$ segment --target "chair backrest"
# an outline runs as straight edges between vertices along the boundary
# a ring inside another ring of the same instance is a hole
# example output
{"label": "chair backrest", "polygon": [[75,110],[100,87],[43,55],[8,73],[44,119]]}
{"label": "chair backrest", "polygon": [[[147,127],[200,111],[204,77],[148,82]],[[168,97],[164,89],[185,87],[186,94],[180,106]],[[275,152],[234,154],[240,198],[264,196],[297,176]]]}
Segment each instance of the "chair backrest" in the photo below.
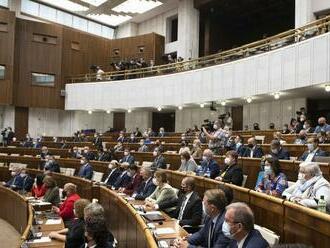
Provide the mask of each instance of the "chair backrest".
{"label": "chair backrest", "polygon": [[13,154],[15,153],[9,155],[12,156],[17,157],[21,155],[17,154]]}
{"label": "chair backrest", "polygon": [[66,174],[66,172],[67,168],[60,167],[60,173],[62,174]]}
{"label": "chair backrest", "polygon": [[101,182],[103,177],[103,174],[105,173],[97,172],[94,171],[93,174],[92,181],[99,182]]}
{"label": "chair backrest", "polygon": [[0,153],[0,156],[8,156],[8,153]]}
{"label": "chair backrest", "polygon": [[248,176],[247,175],[243,175],[242,186],[242,187],[246,187],[245,186],[247,179]]}
{"label": "chair backrest", "polygon": [[25,155],[22,156],[24,157],[33,157],[33,155],[29,155],[25,154]]}
{"label": "chair backrest", "polygon": [[142,163],[142,167],[150,167],[152,164],[152,162],[147,161],[143,161]]}
{"label": "chair backrest", "polygon": [[75,170],[74,168],[66,168],[66,170],[65,175],[70,176],[74,176]]}
{"label": "chair backrest", "polygon": [[264,227],[258,226],[260,225],[254,225],[255,229],[259,231],[265,240],[269,243],[270,247],[271,247],[279,243],[280,238],[281,237],[272,231]]}
{"label": "chair backrest", "polygon": [[58,159],[62,156],[59,155],[54,155],[54,159]]}
{"label": "chair backrest", "polygon": [[5,167],[5,163],[1,162],[0,165],[0,167]]}
{"label": "chair backrest", "polygon": [[19,163],[10,163],[9,166],[9,170],[12,170],[14,168],[21,168],[22,169],[27,167],[27,164]]}
{"label": "chair backrest", "polygon": [[264,144],[265,136],[256,135],[255,138],[255,139],[257,142],[258,143]]}
{"label": "chair backrest", "polygon": [[293,160],[294,161],[298,159],[298,157],[296,157],[290,156],[290,160]]}

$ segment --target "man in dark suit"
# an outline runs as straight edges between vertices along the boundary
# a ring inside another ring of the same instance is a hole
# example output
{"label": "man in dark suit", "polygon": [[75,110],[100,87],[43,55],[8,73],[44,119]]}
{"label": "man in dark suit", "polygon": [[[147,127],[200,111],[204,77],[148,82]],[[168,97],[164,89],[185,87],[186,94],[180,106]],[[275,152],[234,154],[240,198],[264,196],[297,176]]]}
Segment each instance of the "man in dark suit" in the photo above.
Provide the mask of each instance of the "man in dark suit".
{"label": "man in dark suit", "polygon": [[45,159],[47,155],[51,155],[50,154],[47,147],[45,146],[44,145],[41,149],[40,159],[41,157],[41,159]]}
{"label": "man in dark suit", "polygon": [[150,168],[144,167],[143,167],[140,169],[140,173],[143,179],[143,181],[138,189],[134,192],[132,196],[137,200],[144,200],[152,194],[156,188],[156,186],[153,182],[152,170],[151,172]]}
{"label": "man in dark suit", "polygon": [[313,138],[309,138],[307,141],[307,145],[308,151],[305,151],[301,157],[298,159],[301,161],[310,162],[314,162],[316,157],[323,157],[328,156],[327,152],[324,151],[319,148],[319,142],[318,138],[314,137]]}
{"label": "man in dark suit", "polygon": [[34,182],[33,178],[32,178],[26,173],[26,169],[22,169],[21,173],[20,174],[21,177],[23,178],[22,189],[24,192],[30,192],[32,188]]}
{"label": "man in dark suit", "polygon": [[223,234],[222,227],[224,222],[225,214],[225,208],[227,203],[225,195],[223,191],[219,189],[210,189],[205,192],[203,200],[203,207],[205,215],[204,224],[203,228],[198,231],[187,238],[183,239],[179,239],[175,241],[175,247],[190,247],[227,248],[228,244],[230,243],[230,239]]}
{"label": "man in dark suit", "polygon": [[215,160],[213,158],[213,152],[209,149],[205,149],[203,153],[202,161],[201,164],[202,170],[200,174],[202,175],[200,176],[205,176],[210,178],[212,179],[216,178],[219,174],[220,170],[219,166]]}
{"label": "man in dark suit", "polygon": [[241,156],[244,157],[257,158],[261,158],[264,154],[261,147],[258,146],[256,141],[254,137],[252,137],[248,139],[248,144],[245,148],[244,154]]}
{"label": "man in dark suit", "polygon": [[60,167],[59,165],[55,160],[53,155],[48,155],[46,158],[46,164],[45,162],[44,168],[45,174],[47,174],[53,172],[60,173]]}
{"label": "man in dark suit", "polygon": [[126,162],[130,164],[130,165],[134,164],[135,160],[134,156],[130,154],[130,152],[129,148],[125,148],[124,151],[124,157],[121,159],[120,159],[119,163],[123,163]]}
{"label": "man in dark suit", "polygon": [[74,146],[72,149],[72,152],[70,148],[69,152],[70,156],[72,158],[80,158],[81,156],[80,151],[79,153],[78,147]]}
{"label": "man in dark suit", "polygon": [[101,137],[99,133],[95,133],[94,136],[93,142],[94,146],[98,149],[102,149],[102,141]]}
{"label": "man in dark suit", "polygon": [[92,152],[91,152],[89,147],[87,146],[84,147],[84,151],[82,155],[82,156],[88,159],[89,160],[95,160],[95,154]]}
{"label": "man in dark suit", "polygon": [[89,159],[85,157],[82,157],[80,161],[81,165],[80,169],[78,173],[78,176],[83,178],[91,180],[93,176],[93,169],[90,163],[89,164]]}
{"label": "man in dark suit", "polygon": [[229,151],[226,153],[226,157],[224,161],[224,166],[220,173],[220,176],[214,179],[227,183],[230,183],[236,185],[241,186],[243,181],[243,172],[241,168],[237,165],[238,160],[238,156],[237,152],[233,151]]}
{"label": "man in dark suit", "polygon": [[235,138],[234,147],[233,145],[232,150],[236,151],[239,156],[242,156],[244,153],[246,148],[245,147],[243,144],[243,139],[241,135],[237,135]]}
{"label": "man in dark suit", "polygon": [[236,248],[240,247],[245,248],[267,248],[270,246],[267,242],[262,236],[258,230],[254,229],[254,216],[252,211],[246,203],[238,202],[230,204],[226,207],[225,222],[223,223],[222,230],[224,234],[231,239],[231,241],[228,247],[231,248]]}
{"label": "man in dark suit", "polygon": [[110,172],[109,173],[106,177],[103,183],[107,185],[108,186],[112,187],[118,178],[121,174],[122,172],[119,167],[119,163],[115,160],[112,160],[109,165]]}
{"label": "man in dark suit", "polygon": [[100,149],[98,153],[97,160],[100,161],[111,161],[111,156],[112,158],[110,151],[108,151],[105,147],[104,149]]}
{"label": "man in dark suit", "polygon": [[121,173],[115,182],[112,188],[116,190],[120,188],[126,187],[131,181],[132,179],[129,174],[127,170],[129,166],[129,163],[125,162],[120,165]]}
{"label": "man in dark suit", "polygon": [[166,164],[165,159],[162,155],[162,151],[158,148],[155,148],[153,152],[153,155],[155,158],[151,166],[152,171],[153,170],[157,170],[158,168],[165,169],[166,169]]}
{"label": "man in dark suit", "polygon": [[21,190],[23,187],[23,176],[22,178],[20,174],[21,172],[21,168],[17,167],[13,167],[11,170],[11,175],[12,177],[9,181],[1,183],[4,185],[2,186],[8,187],[14,190]]}
{"label": "man in dark suit", "polygon": [[288,151],[284,148],[281,146],[280,141],[275,139],[276,140],[272,140],[271,145],[270,143],[271,152],[270,154],[275,158],[277,158],[279,160],[290,160],[290,155]]}

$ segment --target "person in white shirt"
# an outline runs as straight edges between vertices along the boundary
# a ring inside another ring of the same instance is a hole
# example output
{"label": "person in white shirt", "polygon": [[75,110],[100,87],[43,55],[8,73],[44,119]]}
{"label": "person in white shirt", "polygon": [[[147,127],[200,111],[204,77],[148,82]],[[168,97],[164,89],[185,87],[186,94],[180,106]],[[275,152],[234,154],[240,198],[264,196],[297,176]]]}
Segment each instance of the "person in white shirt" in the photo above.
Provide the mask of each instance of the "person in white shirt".
{"label": "person in white shirt", "polygon": [[99,81],[103,80],[103,76],[104,72],[99,66],[97,66],[96,79],[97,80]]}

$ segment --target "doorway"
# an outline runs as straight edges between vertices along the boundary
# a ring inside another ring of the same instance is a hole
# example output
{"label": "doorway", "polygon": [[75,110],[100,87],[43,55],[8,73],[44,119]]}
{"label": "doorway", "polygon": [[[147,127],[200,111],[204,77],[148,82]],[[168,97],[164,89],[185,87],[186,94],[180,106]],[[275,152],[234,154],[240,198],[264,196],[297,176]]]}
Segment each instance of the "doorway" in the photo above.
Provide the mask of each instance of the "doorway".
{"label": "doorway", "polygon": [[152,115],[152,129],[157,132],[159,132],[158,131],[160,127],[164,127],[166,133],[167,132],[175,132],[175,112],[167,112],[163,113],[157,112],[153,112]]}

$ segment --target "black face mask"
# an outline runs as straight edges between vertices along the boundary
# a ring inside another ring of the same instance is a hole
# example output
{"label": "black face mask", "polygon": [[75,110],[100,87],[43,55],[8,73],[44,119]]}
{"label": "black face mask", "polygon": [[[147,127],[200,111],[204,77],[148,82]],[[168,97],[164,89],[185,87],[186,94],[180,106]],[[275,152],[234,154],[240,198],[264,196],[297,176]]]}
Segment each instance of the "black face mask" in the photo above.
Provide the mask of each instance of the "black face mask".
{"label": "black face mask", "polygon": [[325,124],[324,123],[320,123],[319,126],[323,127]]}
{"label": "black face mask", "polygon": [[253,148],[255,146],[252,144],[248,144],[249,149],[250,148]]}
{"label": "black face mask", "polygon": [[68,195],[67,194],[65,191],[62,191],[62,198],[64,198]]}

